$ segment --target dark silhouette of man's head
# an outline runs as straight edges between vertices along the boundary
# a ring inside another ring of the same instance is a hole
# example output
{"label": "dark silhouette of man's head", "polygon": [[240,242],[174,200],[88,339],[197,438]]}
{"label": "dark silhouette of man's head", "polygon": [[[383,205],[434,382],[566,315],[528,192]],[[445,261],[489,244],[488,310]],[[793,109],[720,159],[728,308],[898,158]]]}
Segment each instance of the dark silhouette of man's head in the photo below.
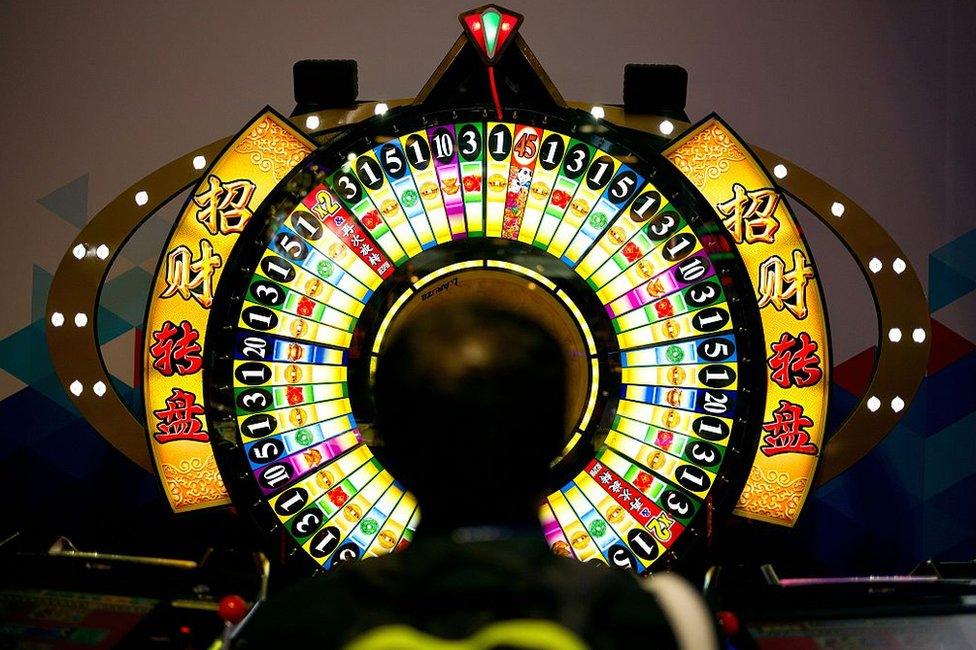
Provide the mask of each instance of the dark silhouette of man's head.
{"label": "dark silhouette of man's head", "polygon": [[559,344],[544,328],[520,315],[475,302],[433,304],[393,333],[377,364],[375,391],[377,426],[384,445],[381,457],[387,460],[392,472],[417,496],[422,512],[422,527],[430,529],[483,525],[528,525],[547,486],[550,464],[564,445],[566,396],[565,360]]}

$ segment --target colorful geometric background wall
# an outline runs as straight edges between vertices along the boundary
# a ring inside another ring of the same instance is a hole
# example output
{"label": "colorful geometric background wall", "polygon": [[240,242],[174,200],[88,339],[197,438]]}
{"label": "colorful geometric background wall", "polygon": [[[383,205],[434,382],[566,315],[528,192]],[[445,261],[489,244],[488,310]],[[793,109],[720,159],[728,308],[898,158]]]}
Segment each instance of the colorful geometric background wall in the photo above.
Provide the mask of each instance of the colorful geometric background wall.
{"label": "colorful geometric background wall", "polygon": [[[976,215],[972,207],[976,101],[970,73],[976,66],[976,7],[966,0],[942,0],[930,3],[842,2],[777,8],[758,2],[669,6],[634,1],[597,21],[569,3],[509,3],[527,16],[523,31],[564,94],[573,99],[618,101],[623,62],[681,62],[690,70],[689,112],[694,118],[716,109],[750,140],[806,166],[863,204],[904,248],[926,284],[933,321],[930,372],[901,424],[861,463],[815,492],[796,530],[747,531],[757,557],[841,574],[908,570],[922,558],[970,559],[976,556],[976,383]],[[233,131],[266,102],[288,113],[290,106],[290,64],[301,57],[353,57],[360,60],[361,97],[381,99],[414,94],[458,30],[454,15],[471,2],[419,4],[394,12],[384,3],[340,3],[317,16],[297,6],[280,8],[275,20],[292,27],[279,49],[265,48],[266,5],[215,2],[190,14],[177,8],[146,11],[122,3],[101,5],[97,17],[67,5],[0,8],[0,78],[8,80],[0,136],[8,153],[0,183],[9,205],[0,215],[7,276],[0,293],[0,477],[14,489],[0,524],[0,539],[19,530],[29,543],[45,544],[63,533],[85,548],[192,556],[216,536],[253,542],[228,511],[171,518],[155,478],[128,461],[79,418],[52,371],[42,320],[52,273],[71,238],[99,208],[130,182],[192,148]],[[138,403],[134,357],[151,274],[174,211],[165,209],[129,242],[111,273],[96,316],[102,345],[116,387],[131,405]],[[808,223],[815,254],[825,278],[838,361],[833,380],[832,421],[839,422],[864,388],[872,357],[871,332],[856,331],[871,313],[849,299],[844,274],[854,270],[838,246],[826,245]],[[766,43],[728,39],[734,33],[771,35]],[[578,44],[602,43],[599,56],[580,56]],[[391,56],[410,66],[389,66]]]}
{"label": "colorful geometric background wall", "polygon": [[[847,472],[815,492],[800,527],[787,535],[787,547],[768,549],[767,556],[788,564],[791,556],[816,557],[823,569],[833,572],[907,570],[921,558],[967,559],[976,556],[976,508],[970,507],[976,481],[976,344],[933,319],[931,356],[927,376],[905,418],[870,455]],[[12,520],[39,537],[71,532],[77,544],[118,545],[125,550],[159,548],[195,552],[200,546],[183,538],[192,518],[173,528],[155,478],[132,464],[89,427],[68,400],[52,368],[45,341],[44,309],[52,275],[35,265],[32,286],[32,323],[0,340],[0,368],[27,385],[0,401],[0,421],[17,425],[5,428],[0,445],[0,473],[15,485],[30,486],[23,499],[15,500]],[[137,414],[139,409],[136,348],[151,276],[159,251],[145,234],[122,251],[131,268],[114,276],[104,287],[97,318],[100,341],[105,353],[132,357],[132,367],[112,375],[115,387]],[[929,300],[932,313],[976,290],[976,229],[935,250],[929,257]],[[837,425],[865,389],[873,364],[875,348],[866,349],[835,368],[831,420]],[[87,220],[87,176],[83,176],[38,200],[47,210],[80,229]],[[104,534],[107,520],[135,535]],[[149,230],[165,229],[166,219],[155,218]],[[226,512],[197,518],[225,518]]]}

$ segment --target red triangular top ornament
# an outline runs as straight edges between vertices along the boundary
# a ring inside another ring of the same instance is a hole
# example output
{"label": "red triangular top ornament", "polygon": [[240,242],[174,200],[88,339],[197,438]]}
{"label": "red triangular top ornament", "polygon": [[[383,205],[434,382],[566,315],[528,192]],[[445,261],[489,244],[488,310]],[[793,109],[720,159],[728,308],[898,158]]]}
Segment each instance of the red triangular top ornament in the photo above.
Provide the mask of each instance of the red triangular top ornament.
{"label": "red triangular top ornament", "polygon": [[495,5],[486,5],[461,14],[459,19],[469,39],[478,51],[485,63],[489,66],[493,65],[501,56],[508,45],[514,40],[514,36],[523,19],[522,15]]}

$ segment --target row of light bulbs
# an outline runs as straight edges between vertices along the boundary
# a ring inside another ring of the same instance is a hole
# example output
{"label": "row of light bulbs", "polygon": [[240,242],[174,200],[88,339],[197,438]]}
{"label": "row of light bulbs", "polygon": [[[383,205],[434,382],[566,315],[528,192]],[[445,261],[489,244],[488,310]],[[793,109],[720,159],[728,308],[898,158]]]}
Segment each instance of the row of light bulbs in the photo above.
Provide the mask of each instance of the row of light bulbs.
{"label": "row of light bulbs", "polygon": [[[890,407],[893,412],[897,413],[903,410],[905,406],[904,400],[900,396],[895,396],[890,402]],[[867,408],[872,412],[876,412],[881,408],[882,402],[877,396],[871,396],[867,401]]]}
{"label": "row of light bulbs", "polygon": [[[76,259],[81,260],[90,255],[94,255],[100,260],[107,260],[112,252],[109,246],[103,243],[93,247],[80,243],[72,249],[72,254]],[[61,311],[56,311],[51,314],[50,321],[51,325],[56,328],[62,327],[66,321],[65,315]],[[149,201],[149,193],[145,190],[138,190],[133,197],[136,205],[141,207],[146,205]],[[71,394],[77,397],[84,393],[84,387],[80,380],[76,379],[69,384],[68,388]],[[192,167],[199,171],[204,169],[208,163],[204,155],[195,155],[191,161]],[[79,312],[74,315],[73,321],[76,327],[81,328],[86,326],[90,320],[84,312]],[[98,397],[104,396],[107,390],[107,385],[100,380],[94,383],[91,388],[92,392]]]}
{"label": "row of light bulbs", "polygon": [[[835,201],[831,204],[830,213],[837,218],[842,218],[847,208],[840,201]],[[868,268],[872,274],[876,274],[883,270],[884,264],[881,259],[874,257],[868,261]],[[891,262],[891,269],[900,276],[907,268],[907,264],[902,258],[898,257]],[[889,403],[891,410],[897,414],[905,408],[905,401],[899,396],[894,396]],[[876,412],[881,408],[882,403],[879,397],[873,395],[868,398],[866,405],[869,411]],[[888,335],[889,342],[897,343],[902,340],[903,334],[901,329],[897,327],[889,328]],[[788,168],[782,162],[773,167],[773,175],[778,179],[784,179],[788,174]],[[912,338],[915,343],[920,344],[926,340],[926,332],[924,328],[915,328],[912,332]]]}
{"label": "row of light bulbs", "polygon": [[[309,114],[305,120],[305,127],[310,131],[315,131],[320,127],[321,123],[320,117],[316,114]],[[388,104],[381,102],[375,104],[374,109],[374,115],[384,115],[389,109]]]}
{"label": "row of light bulbs", "polygon": [[[309,114],[305,120],[305,127],[310,131],[315,131],[320,127],[321,123],[320,117],[315,114]],[[676,126],[670,120],[664,119],[658,125],[659,130],[663,135],[668,136],[674,132]],[[374,115],[384,115],[389,109],[388,105],[382,101],[375,104],[374,111]],[[605,115],[605,110],[602,106],[596,105],[591,108],[591,114],[598,119],[604,119]]]}
{"label": "row of light bulbs", "polygon": [[[82,244],[77,244],[73,249],[73,255],[80,260],[90,253],[102,260],[108,259],[111,251],[105,243],[91,249]],[[665,119],[660,122],[659,129],[662,134],[671,136],[676,126],[669,120]],[[306,117],[305,126],[310,130],[316,130],[322,123],[317,115],[313,114]],[[146,205],[150,199],[147,191],[141,190],[134,195],[135,203],[140,207]],[[779,180],[788,176],[788,168],[781,163],[774,166],[773,173]],[[833,202],[831,206],[831,214],[838,218],[842,217],[845,211],[844,203]],[[925,342],[926,334],[924,328],[915,328],[912,333],[912,339],[919,344]],[[192,167],[197,170],[203,170],[208,162],[204,156],[197,155],[192,160]],[[51,317],[52,327],[62,327],[65,322],[65,316],[60,312],[54,312]],[[883,270],[883,262],[876,257],[869,260],[869,269],[875,274]],[[896,258],[892,263],[892,269],[899,275],[908,267],[902,258]],[[85,313],[77,312],[74,318],[75,325],[80,328],[87,325],[89,319]],[[902,340],[902,332],[900,328],[891,328],[888,333],[889,340],[896,343]],[[871,396],[866,404],[873,413],[880,409],[881,401],[877,396]],[[896,395],[891,401],[890,406],[895,413],[900,412],[904,407],[904,401]],[[76,380],[69,385],[71,393],[79,397],[84,389],[80,381]],[[92,388],[93,392],[100,397],[106,393],[106,387],[103,381],[97,381]],[[591,113],[597,120],[606,117],[603,106],[592,106]],[[384,115],[389,109],[386,103],[380,102],[374,106],[374,115]]]}
{"label": "row of light bulbs", "polygon": [[[106,384],[102,381],[97,381],[92,386],[92,390],[95,395],[99,397],[104,396],[107,390]],[[76,396],[80,396],[84,390],[83,384],[79,380],[75,380],[69,385],[69,389],[72,394]]]}
{"label": "row of light bulbs", "polygon": [[[843,203],[836,201],[831,204],[830,211],[835,218],[842,218],[847,208]],[[659,124],[658,129],[663,135],[668,136],[674,132],[675,126],[670,120],[664,119]],[[788,175],[789,171],[785,164],[780,163],[773,166],[773,174],[778,179],[785,179]],[[907,269],[907,263],[899,257],[893,260],[891,266],[895,273],[900,275]],[[879,258],[875,257],[868,262],[869,270],[876,275],[884,268],[884,264]],[[922,328],[915,328],[912,333],[912,340],[921,345],[926,339],[926,331]],[[313,114],[306,118],[305,125],[310,130],[316,130],[320,125],[320,118]],[[891,342],[896,343],[902,341],[902,330],[898,328],[891,328],[888,332],[888,337]],[[890,406],[895,413],[900,412],[905,406],[904,400],[897,396],[890,401]],[[868,399],[867,406],[873,413],[881,408],[880,398],[872,396]],[[605,110],[601,105],[596,105],[591,108],[591,114],[597,119],[605,119]],[[373,112],[377,115],[381,115],[387,112],[388,106],[384,103],[377,103]]]}

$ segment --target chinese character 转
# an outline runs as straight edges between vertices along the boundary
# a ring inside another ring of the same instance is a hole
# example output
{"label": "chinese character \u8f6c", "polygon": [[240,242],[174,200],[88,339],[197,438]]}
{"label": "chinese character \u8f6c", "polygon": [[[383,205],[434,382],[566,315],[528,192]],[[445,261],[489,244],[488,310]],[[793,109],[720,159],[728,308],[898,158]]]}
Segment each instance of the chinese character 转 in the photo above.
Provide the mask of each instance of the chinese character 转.
{"label": "chinese character \u8f6c", "polygon": [[770,347],[773,353],[766,362],[771,371],[771,379],[782,388],[787,388],[791,386],[804,387],[814,385],[821,379],[823,372],[820,366],[821,358],[817,355],[818,345],[807,332],[801,332],[797,338],[785,331],[777,342],[772,343]]}
{"label": "chinese character \u8f6c", "polygon": [[173,374],[186,375],[196,373],[202,366],[201,347],[198,342],[199,332],[191,327],[190,321],[183,320],[178,326],[171,321],[167,320],[160,329],[151,334],[153,342],[148,351],[153,359],[152,366],[164,376],[172,376]]}

